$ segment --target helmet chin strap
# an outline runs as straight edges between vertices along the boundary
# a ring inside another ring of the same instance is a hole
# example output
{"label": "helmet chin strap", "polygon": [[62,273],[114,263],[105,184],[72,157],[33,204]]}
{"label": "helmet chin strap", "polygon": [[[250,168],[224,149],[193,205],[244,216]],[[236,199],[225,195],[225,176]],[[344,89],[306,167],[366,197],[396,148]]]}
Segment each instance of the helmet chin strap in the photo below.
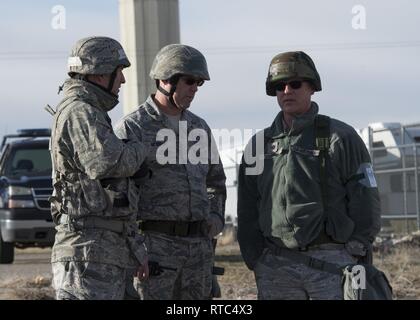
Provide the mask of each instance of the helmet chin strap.
{"label": "helmet chin strap", "polygon": [[100,88],[113,96],[117,98],[118,98],[118,95],[114,95],[116,94],[112,93],[112,89],[115,82],[118,67],[110,74],[110,80],[107,88],[95,82],[89,80],[86,75],[78,74],[73,75],[72,78],[82,80],[90,83],[95,86]]}
{"label": "helmet chin strap", "polygon": [[117,73],[117,69],[119,68],[115,68],[113,72],[112,72],[110,76],[110,80],[108,86],[109,87],[105,90],[107,91],[111,94],[115,96],[116,95],[112,93],[112,91],[115,81]]}
{"label": "helmet chin strap", "polygon": [[166,96],[167,96],[170,103],[172,107],[174,107],[178,108],[178,107],[175,102],[174,97],[174,93],[176,89],[176,86],[172,86],[170,91],[169,92],[161,87],[162,86],[158,85],[158,90],[164,94]]}
{"label": "helmet chin strap", "polygon": [[159,82],[158,81],[160,80],[157,80],[158,84],[157,89],[168,98],[169,101],[171,106],[178,109],[182,111],[185,109],[183,108],[177,104],[173,98],[173,96],[176,90],[178,81],[179,81],[179,76],[176,75],[169,79],[170,85],[171,83],[171,88],[169,92],[160,86]]}

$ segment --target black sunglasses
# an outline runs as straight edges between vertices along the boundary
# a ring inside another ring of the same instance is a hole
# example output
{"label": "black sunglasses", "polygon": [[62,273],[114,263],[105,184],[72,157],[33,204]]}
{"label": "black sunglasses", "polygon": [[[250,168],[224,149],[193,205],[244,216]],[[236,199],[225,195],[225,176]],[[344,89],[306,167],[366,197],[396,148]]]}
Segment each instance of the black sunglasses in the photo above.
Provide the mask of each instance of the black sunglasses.
{"label": "black sunglasses", "polygon": [[275,90],[278,91],[283,92],[285,89],[286,85],[288,85],[293,89],[297,89],[301,88],[303,81],[301,80],[292,80],[294,81],[286,82],[280,82],[275,85]]}
{"label": "black sunglasses", "polygon": [[195,84],[197,84],[197,86],[202,86],[204,84],[204,80],[200,79],[198,79],[191,77],[184,77],[183,80],[187,85],[191,86]]}

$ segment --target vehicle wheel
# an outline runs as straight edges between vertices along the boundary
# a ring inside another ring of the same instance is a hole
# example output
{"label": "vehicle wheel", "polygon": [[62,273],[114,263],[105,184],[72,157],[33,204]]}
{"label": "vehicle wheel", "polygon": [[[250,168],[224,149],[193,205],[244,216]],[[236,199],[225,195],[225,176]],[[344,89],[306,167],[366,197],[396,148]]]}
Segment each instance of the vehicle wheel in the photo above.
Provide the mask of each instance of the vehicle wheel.
{"label": "vehicle wheel", "polygon": [[10,242],[4,242],[1,236],[1,232],[0,234],[0,264],[8,264],[13,263],[14,257],[14,243]]}

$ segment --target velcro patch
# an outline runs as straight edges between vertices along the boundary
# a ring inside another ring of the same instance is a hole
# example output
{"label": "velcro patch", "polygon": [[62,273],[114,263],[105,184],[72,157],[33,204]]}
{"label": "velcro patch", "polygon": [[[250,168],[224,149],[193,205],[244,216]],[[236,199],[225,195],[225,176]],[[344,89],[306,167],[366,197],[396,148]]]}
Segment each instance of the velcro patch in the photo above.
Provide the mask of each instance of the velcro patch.
{"label": "velcro patch", "polygon": [[357,172],[359,174],[363,174],[363,178],[362,178],[358,181],[365,186],[370,188],[374,188],[377,187],[377,183],[374,175],[373,168],[371,163],[362,163],[359,167],[359,168]]}
{"label": "velcro patch", "polygon": [[82,62],[80,58],[81,57],[76,56],[74,57],[69,57],[68,59],[67,66],[68,68],[73,67],[80,67],[82,66]]}

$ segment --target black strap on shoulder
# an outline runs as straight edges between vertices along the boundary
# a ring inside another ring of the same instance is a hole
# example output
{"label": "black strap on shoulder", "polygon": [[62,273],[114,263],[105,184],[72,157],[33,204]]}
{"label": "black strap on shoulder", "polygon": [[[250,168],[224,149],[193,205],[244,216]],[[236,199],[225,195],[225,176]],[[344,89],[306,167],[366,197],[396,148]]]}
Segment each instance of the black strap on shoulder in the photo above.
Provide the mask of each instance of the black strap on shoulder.
{"label": "black strap on shoulder", "polygon": [[320,173],[321,191],[324,210],[324,213],[326,213],[327,203],[328,199],[327,184],[328,179],[327,174],[327,161],[328,151],[330,147],[330,117],[323,115],[316,115],[315,120],[315,147],[319,150],[320,154],[319,155]]}

